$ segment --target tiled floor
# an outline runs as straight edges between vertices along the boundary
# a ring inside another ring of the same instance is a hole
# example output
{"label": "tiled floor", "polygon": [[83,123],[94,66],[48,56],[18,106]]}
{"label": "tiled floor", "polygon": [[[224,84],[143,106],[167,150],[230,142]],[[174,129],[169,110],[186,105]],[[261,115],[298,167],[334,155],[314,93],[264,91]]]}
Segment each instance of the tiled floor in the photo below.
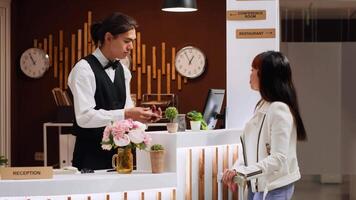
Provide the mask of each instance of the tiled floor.
{"label": "tiled floor", "polygon": [[321,184],[317,178],[313,177],[308,177],[301,180],[296,183],[295,188],[295,192],[292,200],[356,200],[355,196],[356,190],[355,186],[355,184],[350,184],[350,177],[343,177],[343,184]]}

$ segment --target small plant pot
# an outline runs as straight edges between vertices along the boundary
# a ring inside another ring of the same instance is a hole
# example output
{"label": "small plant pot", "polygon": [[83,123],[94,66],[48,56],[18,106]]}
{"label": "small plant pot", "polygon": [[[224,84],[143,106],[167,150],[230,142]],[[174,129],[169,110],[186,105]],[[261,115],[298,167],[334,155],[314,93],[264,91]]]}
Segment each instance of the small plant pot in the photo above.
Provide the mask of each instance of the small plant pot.
{"label": "small plant pot", "polygon": [[190,121],[191,130],[194,131],[199,131],[201,126],[201,121]]}
{"label": "small plant pot", "polygon": [[167,123],[167,129],[169,133],[176,133],[178,129],[178,123]]}
{"label": "small plant pot", "polygon": [[150,155],[151,163],[152,173],[160,173],[164,172],[164,150],[160,150],[156,151],[150,151]]}

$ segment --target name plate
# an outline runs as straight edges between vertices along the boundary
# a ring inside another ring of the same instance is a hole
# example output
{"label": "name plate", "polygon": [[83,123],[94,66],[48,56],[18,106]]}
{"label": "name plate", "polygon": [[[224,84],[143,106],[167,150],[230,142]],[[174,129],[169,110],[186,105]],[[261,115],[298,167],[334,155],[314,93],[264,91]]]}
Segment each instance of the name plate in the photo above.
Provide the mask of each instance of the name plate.
{"label": "name plate", "polygon": [[0,167],[0,171],[1,179],[5,180],[6,179],[14,180],[33,179],[51,179],[53,176],[53,168],[51,167]]}
{"label": "name plate", "polygon": [[231,11],[227,11],[227,20],[242,20],[240,21],[247,20],[265,20],[266,18],[266,10],[229,10]]}
{"label": "name plate", "polygon": [[237,29],[236,32],[236,38],[239,39],[259,38],[275,38],[275,29],[273,28],[269,28],[267,29]]}

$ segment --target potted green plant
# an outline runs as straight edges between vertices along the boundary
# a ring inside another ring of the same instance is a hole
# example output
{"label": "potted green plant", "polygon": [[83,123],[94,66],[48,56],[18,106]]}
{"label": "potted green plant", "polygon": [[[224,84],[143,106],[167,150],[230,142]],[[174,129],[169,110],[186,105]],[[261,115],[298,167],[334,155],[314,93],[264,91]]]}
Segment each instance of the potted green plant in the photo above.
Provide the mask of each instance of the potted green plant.
{"label": "potted green plant", "polygon": [[207,130],[207,125],[201,113],[194,110],[187,113],[187,118],[190,119],[191,130],[196,131],[203,129],[201,130]]}
{"label": "potted green plant", "polygon": [[6,156],[0,156],[0,168],[2,166],[6,166],[8,161],[9,160],[4,157]]}
{"label": "potted green plant", "polygon": [[151,163],[152,173],[162,173],[164,170],[164,147],[160,144],[153,144],[150,149],[150,155]]}
{"label": "potted green plant", "polygon": [[177,116],[178,115],[178,111],[177,108],[172,106],[173,107],[170,107],[166,108],[165,112],[165,116],[169,121],[169,123],[167,123],[167,129],[169,133],[173,133],[177,132],[178,128],[178,123],[176,122],[174,122],[174,120]]}

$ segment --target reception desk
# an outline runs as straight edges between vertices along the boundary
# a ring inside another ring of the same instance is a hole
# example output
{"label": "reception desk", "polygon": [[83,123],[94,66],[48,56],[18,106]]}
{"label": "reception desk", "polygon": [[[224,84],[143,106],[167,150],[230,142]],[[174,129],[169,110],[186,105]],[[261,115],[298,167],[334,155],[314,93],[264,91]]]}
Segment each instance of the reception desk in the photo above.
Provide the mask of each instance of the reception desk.
{"label": "reception desk", "polygon": [[0,199],[44,199],[91,199],[133,199],[137,200],[150,199],[218,199],[224,196],[224,199],[230,198],[234,195],[228,193],[226,188],[222,189],[216,178],[225,168],[229,168],[237,158],[239,138],[241,131],[233,129],[224,129],[220,130],[199,131],[195,132],[189,131],[172,134],[165,131],[151,132],[153,144],[160,143],[166,148],[165,161],[165,172],[160,174],[152,174],[150,165],[149,152],[137,150],[137,171],[127,175],[114,172],[107,172],[103,169],[90,174],[54,175],[54,179],[44,180],[0,180]]}

